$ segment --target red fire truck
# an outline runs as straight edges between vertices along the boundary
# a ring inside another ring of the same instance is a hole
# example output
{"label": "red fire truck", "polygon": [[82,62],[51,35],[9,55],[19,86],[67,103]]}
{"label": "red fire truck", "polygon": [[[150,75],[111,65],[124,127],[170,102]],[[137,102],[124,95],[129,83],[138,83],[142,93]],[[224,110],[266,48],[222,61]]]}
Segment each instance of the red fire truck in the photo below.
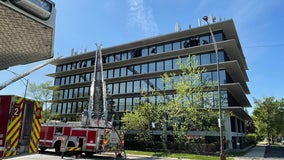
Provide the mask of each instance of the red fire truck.
{"label": "red fire truck", "polygon": [[79,152],[83,152],[90,155],[96,153],[111,151],[115,152],[117,157],[126,157],[124,150],[124,143],[123,134],[121,133],[112,125],[113,123],[108,120],[108,112],[106,102],[106,88],[103,76],[102,56],[100,46],[98,44],[97,47],[98,47],[95,58],[94,71],[94,76],[91,84],[90,91],[90,95],[88,109],[84,110],[81,122],[56,123],[52,123],[42,124],[42,130],[41,128],[39,147],[42,151],[48,148],[54,148],[56,152],[71,152],[75,151]]}
{"label": "red fire truck", "polygon": [[99,128],[82,128],[79,124],[69,123],[52,122],[47,124],[43,124],[41,129],[39,145],[40,150],[44,151],[45,149],[50,148],[54,148],[56,153],[67,151],[80,151],[88,153],[96,153],[100,151],[101,151],[102,142],[103,140],[102,138],[104,134],[104,130]]}
{"label": "red fire truck", "polygon": [[41,123],[42,107],[42,103],[35,101],[16,96],[10,95],[0,95],[0,118],[1,116],[0,125],[0,159],[12,156],[29,153],[33,153],[37,152],[37,148],[38,144]]}

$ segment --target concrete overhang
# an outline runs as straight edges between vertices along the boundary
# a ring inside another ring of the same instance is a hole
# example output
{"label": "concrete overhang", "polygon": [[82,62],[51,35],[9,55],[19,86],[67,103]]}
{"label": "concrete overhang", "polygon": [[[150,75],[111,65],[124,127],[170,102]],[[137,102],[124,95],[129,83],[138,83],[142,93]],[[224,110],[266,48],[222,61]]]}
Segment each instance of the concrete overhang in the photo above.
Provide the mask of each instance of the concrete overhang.
{"label": "concrete overhang", "polygon": [[245,111],[243,107],[236,106],[233,106],[229,107],[223,107],[222,110],[229,111],[231,111],[235,116],[239,117],[244,120],[251,121],[252,119],[246,111]]}
{"label": "concrete overhang", "polygon": [[9,68],[9,67],[22,64],[26,64],[34,62],[51,58],[53,54],[54,29],[48,25],[41,22],[35,18],[25,13],[19,9],[10,6],[0,0],[0,55],[1,56],[0,63],[0,70]]}
{"label": "concrete overhang", "polygon": [[235,99],[240,105],[240,106],[245,107],[251,107],[251,105],[242,87],[240,83],[228,83],[226,84],[222,84],[221,87],[222,90],[227,90]]}

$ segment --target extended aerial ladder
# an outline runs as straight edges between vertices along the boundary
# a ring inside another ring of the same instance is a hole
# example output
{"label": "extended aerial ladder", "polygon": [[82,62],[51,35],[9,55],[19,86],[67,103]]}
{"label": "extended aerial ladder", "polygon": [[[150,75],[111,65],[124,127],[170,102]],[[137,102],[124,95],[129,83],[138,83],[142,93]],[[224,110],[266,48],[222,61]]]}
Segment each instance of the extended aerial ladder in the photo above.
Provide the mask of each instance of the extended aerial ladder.
{"label": "extended aerial ladder", "polygon": [[58,58],[54,58],[47,61],[27,71],[22,74],[20,74],[11,79],[4,82],[0,85],[0,90],[4,89],[4,88],[13,83],[28,75],[37,70],[47,65],[52,62],[61,58],[62,57],[56,57]]}
{"label": "extended aerial ladder", "polygon": [[94,75],[91,83],[90,90],[90,96],[89,100],[88,109],[83,111],[82,118],[82,127],[91,128],[100,128],[104,129],[104,135],[102,143],[102,151],[114,151],[117,157],[126,158],[126,155],[124,149],[124,140],[123,133],[117,130],[113,124],[114,117],[110,118],[113,120],[109,121],[108,114],[108,110],[106,90],[106,84],[104,80],[103,71],[103,64],[101,48],[102,44],[96,44],[97,48],[94,63]]}

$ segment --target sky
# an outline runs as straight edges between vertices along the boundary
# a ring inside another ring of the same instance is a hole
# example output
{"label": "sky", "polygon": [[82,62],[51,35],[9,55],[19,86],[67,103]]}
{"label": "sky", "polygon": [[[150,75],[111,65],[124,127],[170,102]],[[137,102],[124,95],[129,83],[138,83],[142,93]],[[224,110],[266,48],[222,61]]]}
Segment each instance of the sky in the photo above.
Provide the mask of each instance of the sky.
{"label": "sky", "polygon": [[[56,18],[55,36],[54,45],[54,57],[60,56],[67,57],[71,55],[72,48],[79,53],[85,52],[83,50],[92,51],[96,49],[96,43],[101,43],[103,48],[105,48],[151,37],[170,33],[174,32],[176,22],[180,25],[183,30],[188,29],[189,25],[196,28],[198,25],[198,18],[205,16],[215,16],[217,20],[222,19],[233,19],[241,44],[248,67],[247,73],[249,78],[248,86],[250,90],[248,97],[252,106],[249,110],[250,115],[254,108],[254,99],[273,96],[277,99],[284,98],[284,87],[283,83],[284,79],[284,42],[283,37],[284,11],[284,0],[278,0],[261,1],[257,0],[184,0],[53,0],[56,4],[57,13]],[[25,86],[27,78],[31,82],[38,84],[54,79],[45,75],[55,72],[55,66],[48,65],[23,79],[8,86],[4,89],[0,91],[0,95],[15,95],[24,96]],[[10,67],[9,70],[20,74],[42,63],[42,61],[30,64]],[[15,76],[5,69],[0,72],[0,84]]]}

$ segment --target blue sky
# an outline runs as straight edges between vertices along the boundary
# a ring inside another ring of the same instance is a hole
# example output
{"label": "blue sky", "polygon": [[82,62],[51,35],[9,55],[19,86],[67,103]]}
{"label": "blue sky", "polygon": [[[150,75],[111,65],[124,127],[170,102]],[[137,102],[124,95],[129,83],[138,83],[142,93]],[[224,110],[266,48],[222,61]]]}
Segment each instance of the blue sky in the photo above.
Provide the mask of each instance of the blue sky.
{"label": "blue sky", "polygon": [[[218,18],[227,19],[233,19],[235,23],[238,34],[249,69],[247,72],[249,79],[248,85],[251,93],[248,97],[253,107],[253,98],[260,99],[266,96],[275,96],[277,99],[284,98],[284,87],[283,83],[284,79],[283,71],[284,67],[284,44],[283,35],[284,13],[283,11],[284,1],[280,0],[258,1],[260,0],[219,0],[217,1],[207,0],[104,0],[54,0],[57,11],[54,56],[60,55],[66,57],[70,56],[71,49],[74,48],[78,53],[82,52],[86,49],[89,51],[95,50],[95,43],[102,43],[104,48],[146,38],[169,33],[174,32],[175,24],[179,23],[182,29],[187,29],[189,25],[196,28],[198,25],[198,18],[202,18],[205,15],[213,15]],[[44,75],[55,72],[55,66],[49,65],[26,77],[30,81],[39,84],[48,80],[54,80]],[[11,85],[0,91],[0,94],[13,94],[23,96],[25,88],[24,81],[19,81]],[[38,62],[33,64],[10,67],[9,69],[17,73],[21,73],[43,62]],[[0,72],[1,79],[0,84],[14,76],[9,72],[4,70]],[[250,113],[253,108],[249,109]]]}

